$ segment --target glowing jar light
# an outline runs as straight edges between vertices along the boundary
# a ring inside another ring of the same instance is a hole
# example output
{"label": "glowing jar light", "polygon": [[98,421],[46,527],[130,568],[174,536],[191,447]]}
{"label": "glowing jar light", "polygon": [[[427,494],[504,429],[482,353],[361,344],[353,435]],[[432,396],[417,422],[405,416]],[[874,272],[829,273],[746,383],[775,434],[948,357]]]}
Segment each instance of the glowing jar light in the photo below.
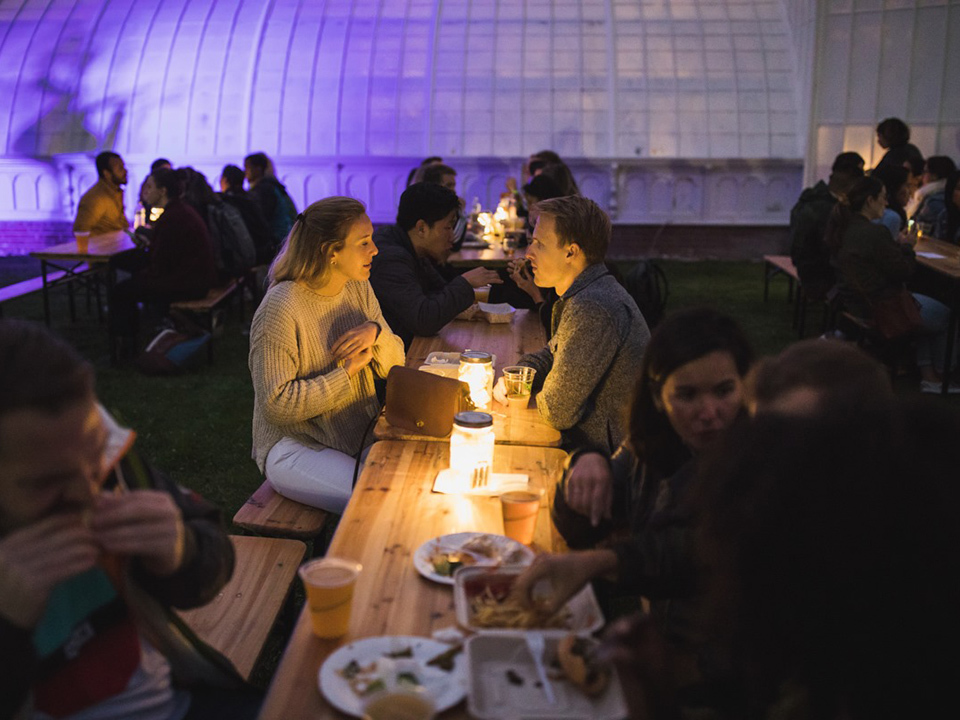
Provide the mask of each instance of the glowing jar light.
{"label": "glowing jar light", "polygon": [[458,379],[468,384],[471,400],[475,409],[480,410],[490,409],[493,397],[494,372],[491,354],[479,351],[465,350],[460,356]]}
{"label": "glowing jar light", "polygon": [[470,490],[474,469],[484,467],[489,474],[492,467],[495,440],[492,415],[482,412],[466,411],[455,415],[450,441],[450,467],[458,477],[463,490]]}

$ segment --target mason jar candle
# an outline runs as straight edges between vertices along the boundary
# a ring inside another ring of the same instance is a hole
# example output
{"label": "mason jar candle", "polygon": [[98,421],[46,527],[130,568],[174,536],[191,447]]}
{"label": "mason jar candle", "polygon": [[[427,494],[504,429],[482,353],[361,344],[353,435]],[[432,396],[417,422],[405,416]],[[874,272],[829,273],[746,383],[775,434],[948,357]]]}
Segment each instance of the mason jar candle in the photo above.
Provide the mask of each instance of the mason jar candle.
{"label": "mason jar candle", "polygon": [[495,441],[492,415],[483,412],[467,411],[455,414],[450,440],[450,468],[458,476],[464,490],[468,490],[475,470],[482,468],[489,474],[492,470]]}
{"label": "mason jar candle", "polygon": [[468,384],[471,402],[476,410],[490,410],[492,403],[493,395],[494,373],[492,355],[485,352],[468,350],[461,353],[458,375],[458,379]]}

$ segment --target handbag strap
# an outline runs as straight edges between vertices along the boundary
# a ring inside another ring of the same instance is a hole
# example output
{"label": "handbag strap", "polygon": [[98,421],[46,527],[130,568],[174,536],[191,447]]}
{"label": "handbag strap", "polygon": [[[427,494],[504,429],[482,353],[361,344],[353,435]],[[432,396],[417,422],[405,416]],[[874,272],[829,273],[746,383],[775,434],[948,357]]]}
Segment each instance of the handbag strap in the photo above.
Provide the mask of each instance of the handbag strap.
{"label": "handbag strap", "polygon": [[384,413],[385,409],[381,408],[368,423],[361,438],[361,442],[356,454],[355,465],[352,482],[352,488],[355,488],[357,483],[361,464],[361,460],[365,446],[366,439],[374,425]]}

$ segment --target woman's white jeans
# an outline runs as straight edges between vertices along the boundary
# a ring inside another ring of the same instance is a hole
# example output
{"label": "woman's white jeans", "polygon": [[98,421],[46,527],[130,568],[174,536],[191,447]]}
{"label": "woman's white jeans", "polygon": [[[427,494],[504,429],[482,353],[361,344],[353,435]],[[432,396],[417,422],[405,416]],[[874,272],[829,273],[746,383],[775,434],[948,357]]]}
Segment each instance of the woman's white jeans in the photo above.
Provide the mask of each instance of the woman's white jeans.
{"label": "woman's white jeans", "polygon": [[[356,458],[331,448],[320,450],[307,447],[289,438],[283,438],[269,451],[265,465],[265,474],[273,489],[286,498],[338,514],[342,513],[351,495]],[[369,450],[368,446],[361,456],[361,467]]]}

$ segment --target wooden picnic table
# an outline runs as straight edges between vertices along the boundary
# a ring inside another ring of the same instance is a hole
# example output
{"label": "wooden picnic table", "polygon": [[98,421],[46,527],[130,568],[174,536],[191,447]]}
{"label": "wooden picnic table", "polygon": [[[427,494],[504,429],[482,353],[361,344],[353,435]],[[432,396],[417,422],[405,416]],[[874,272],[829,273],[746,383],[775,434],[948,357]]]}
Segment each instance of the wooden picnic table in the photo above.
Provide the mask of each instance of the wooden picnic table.
{"label": "wooden picnic table", "polygon": [[478,267],[501,268],[506,266],[510,260],[524,256],[524,250],[518,250],[512,255],[508,256],[500,244],[481,248],[464,248],[451,254],[447,260],[448,265],[465,268]]}
{"label": "wooden picnic table", "polygon": [[536,312],[528,310],[516,310],[510,323],[491,324],[484,320],[455,320],[444,326],[437,335],[426,337],[415,337],[406,355],[408,367],[418,367],[424,363],[431,352],[461,352],[466,349],[479,350],[496,355],[497,369],[515,364],[525,354],[539,350],[546,344],[545,333]]}
{"label": "wooden picnic table", "polygon": [[[108,295],[115,282],[115,271],[110,261],[119,254],[134,249],[136,245],[128,234],[122,231],[89,236],[87,252],[80,252],[76,239],[45,248],[30,255],[40,260],[43,280],[43,300],[45,323],[50,326],[49,288],[76,280],[96,280],[100,275],[104,276]],[[116,361],[116,347],[111,337],[110,348],[111,360]],[[56,280],[49,280],[51,267],[58,275]]]}
{"label": "wooden picnic table", "polygon": [[[944,361],[944,367],[941,394],[948,395],[951,376],[951,362],[958,323],[958,306],[960,306],[960,246],[941,240],[930,238],[924,238],[917,243],[916,248],[918,266],[934,273],[947,282],[947,297],[940,298],[950,309],[950,315]],[[925,257],[924,254],[932,254],[940,257]]]}
{"label": "wooden picnic table", "polygon": [[[419,368],[431,352],[461,352],[466,349],[482,350],[496,355],[496,370],[515,364],[522,355],[542,348],[546,342],[546,335],[536,313],[526,310],[517,310],[510,324],[491,324],[485,321],[453,321],[440,330],[436,336],[414,338],[406,357],[406,367]],[[527,408],[507,407],[494,402],[491,412],[493,416],[496,442],[506,444],[557,447],[561,442],[561,433],[550,426],[541,418],[534,398]],[[419,435],[393,426],[382,416],[374,427],[374,436],[379,440],[421,440],[446,442],[449,436],[440,438]]]}
{"label": "wooden picnic table", "polygon": [[[384,635],[407,635],[430,636],[433,631],[456,624],[452,588],[421,578],[412,563],[412,554],[421,544],[439,535],[467,531],[502,533],[502,523],[498,498],[435,494],[431,490],[437,472],[449,465],[449,449],[445,443],[387,441],[374,444],[326,555],[356,561],[364,565],[355,589],[350,627],[346,636],[337,640],[321,640],[312,635],[308,608],[303,610],[272,681],[260,716],[261,720],[300,718],[346,718],[325,701],[318,689],[318,670],[326,658],[337,648],[361,638]],[[495,472],[521,472],[529,474],[531,485],[545,489],[533,548],[562,552],[567,548],[550,521],[549,508],[567,454],[559,449],[500,445],[496,449],[493,466]],[[441,715],[445,718],[468,718],[462,703]]]}

